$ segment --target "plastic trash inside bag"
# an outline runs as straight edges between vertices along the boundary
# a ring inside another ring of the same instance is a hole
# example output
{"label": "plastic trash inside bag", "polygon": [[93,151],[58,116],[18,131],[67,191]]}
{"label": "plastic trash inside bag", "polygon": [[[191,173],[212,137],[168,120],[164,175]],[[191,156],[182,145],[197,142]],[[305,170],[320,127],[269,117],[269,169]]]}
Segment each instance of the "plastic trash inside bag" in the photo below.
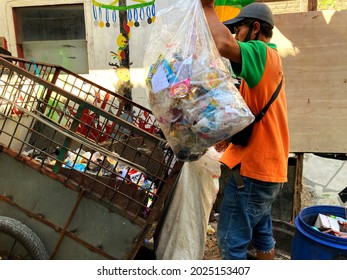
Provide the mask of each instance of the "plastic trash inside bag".
{"label": "plastic trash inside bag", "polygon": [[144,64],[147,69],[147,76],[146,83],[148,90],[148,100],[152,111],[158,122],[169,145],[180,161],[193,161],[199,159],[208,148],[240,131],[254,120],[254,117],[234,84],[236,82],[233,78],[229,61],[220,56],[214,42],[204,15],[200,0],[189,1],[185,0],[173,4],[169,7],[158,12],[155,27],[152,31],[146,51]]}

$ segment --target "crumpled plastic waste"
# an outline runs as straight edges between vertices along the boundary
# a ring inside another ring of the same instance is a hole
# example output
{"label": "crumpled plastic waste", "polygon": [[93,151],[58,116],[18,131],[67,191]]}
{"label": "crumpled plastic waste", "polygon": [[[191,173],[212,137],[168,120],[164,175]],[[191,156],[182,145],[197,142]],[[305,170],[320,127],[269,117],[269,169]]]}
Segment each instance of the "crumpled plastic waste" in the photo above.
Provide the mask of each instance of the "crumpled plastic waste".
{"label": "crumpled plastic waste", "polygon": [[[114,157],[101,155],[101,153],[97,151],[92,154],[91,152],[80,149],[76,149],[75,151],[69,150],[62,166],[64,168],[72,168],[78,171],[100,176],[112,176],[116,179],[130,182],[138,186],[137,190],[146,191],[148,194],[148,199],[146,207],[149,208],[153,202],[153,195],[155,192],[157,187],[150,176],[117,161],[116,158],[120,156],[114,152]],[[54,148],[45,148],[41,150],[36,149],[32,149],[28,151],[24,151],[21,153],[25,156],[31,157],[40,162],[44,161],[45,164],[54,165],[60,152],[60,147]]]}
{"label": "crumpled plastic waste", "polygon": [[[58,156],[60,151],[60,147],[54,147],[56,148],[50,147],[46,148],[44,148],[40,150],[36,149],[31,149],[27,151],[23,151],[22,153],[25,157],[26,156],[30,157],[37,161],[41,162],[45,162],[43,163],[49,165],[54,165],[56,161],[54,158]],[[50,156],[51,154],[51,158]]]}
{"label": "crumpled plastic waste", "polygon": [[[199,159],[206,151],[210,147],[240,131],[254,120],[254,116],[243,99],[235,85],[235,81],[232,77],[230,62],[221,57],[215,45],[199,1],[183,1],[173,2],[168,9],[162,10],[158,17],[157,26],[153,31],[146,50],[144,66],[148,69],[146,81],[148,92],[147,96],[152,112],[156,118],[163,133],[169,145],[180,161],[194,161]],[[172,14],[178,15],[172,18]]]}

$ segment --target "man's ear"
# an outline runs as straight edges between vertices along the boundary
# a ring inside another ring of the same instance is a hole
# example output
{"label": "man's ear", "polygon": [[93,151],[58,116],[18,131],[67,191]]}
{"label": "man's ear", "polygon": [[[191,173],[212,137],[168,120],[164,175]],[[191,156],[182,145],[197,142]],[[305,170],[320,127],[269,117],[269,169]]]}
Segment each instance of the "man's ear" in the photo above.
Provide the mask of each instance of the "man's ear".
{"label": "man's ear", "polygon": [[259,22],[257,21],[256,20],[253,24],[253,30],[257,35],[259,33],[260,35],[260,31],[261,27]]}

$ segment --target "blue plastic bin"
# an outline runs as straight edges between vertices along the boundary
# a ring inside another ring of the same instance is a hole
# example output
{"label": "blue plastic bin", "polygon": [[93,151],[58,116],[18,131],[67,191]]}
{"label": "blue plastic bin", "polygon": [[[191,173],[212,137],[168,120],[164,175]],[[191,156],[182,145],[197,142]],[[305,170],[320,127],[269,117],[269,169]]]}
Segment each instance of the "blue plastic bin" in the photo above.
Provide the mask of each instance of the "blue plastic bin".
{"label": "blue plastic bin", "polygon": [[318,231],[312,227],[315,224],[318,214],[327,214],[346,219],[345,207],[335,206],[320,205],[318,206],[313,206],[304,208],[295,219],[294,223],[296,228],[292,243],[291,258],[293,260],[326,260],[347,259],[347,239],[345,238],[339,237]]}

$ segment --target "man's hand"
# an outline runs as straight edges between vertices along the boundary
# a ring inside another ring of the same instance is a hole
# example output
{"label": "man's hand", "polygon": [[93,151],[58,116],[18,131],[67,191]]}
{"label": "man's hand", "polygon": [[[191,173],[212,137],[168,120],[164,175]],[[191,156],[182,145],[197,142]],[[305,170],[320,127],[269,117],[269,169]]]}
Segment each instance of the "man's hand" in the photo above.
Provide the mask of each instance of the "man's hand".
{"label": "man's hand", "polygon": [[229,144],[225,141],[222,141],[214,145],[215,150],[220,153],[225,151],[227,148]]}
{"label": "man's hand", "polygon": [[212,7],[213,9],[214,5],[215,0],[201,0],[201,3],[203,7]]}

